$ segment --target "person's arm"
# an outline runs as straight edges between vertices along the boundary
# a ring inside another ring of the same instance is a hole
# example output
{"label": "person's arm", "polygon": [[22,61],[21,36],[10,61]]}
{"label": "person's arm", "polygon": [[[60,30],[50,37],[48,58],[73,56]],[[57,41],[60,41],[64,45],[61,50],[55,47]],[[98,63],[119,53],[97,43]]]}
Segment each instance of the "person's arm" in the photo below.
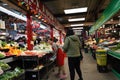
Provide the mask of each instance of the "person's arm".
{"label": "person's arm", "polygon": [[68,51],[69,41],[68,37],[67,39],[66,37],[63,47],[63,51],[66,52]]}

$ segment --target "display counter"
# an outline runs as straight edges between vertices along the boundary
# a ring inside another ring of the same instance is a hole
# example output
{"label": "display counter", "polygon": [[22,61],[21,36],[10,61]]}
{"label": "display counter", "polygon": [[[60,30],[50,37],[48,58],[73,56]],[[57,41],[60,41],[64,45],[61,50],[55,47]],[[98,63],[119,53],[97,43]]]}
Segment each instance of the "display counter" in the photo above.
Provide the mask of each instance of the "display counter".
{"label": "display counter", "polygon": [[109,50],[107,51],[108,57],[108,63],[111,67],[112,72],[116,75],[114,76],[117,76],[120,80],[120,52],[116,51]]}

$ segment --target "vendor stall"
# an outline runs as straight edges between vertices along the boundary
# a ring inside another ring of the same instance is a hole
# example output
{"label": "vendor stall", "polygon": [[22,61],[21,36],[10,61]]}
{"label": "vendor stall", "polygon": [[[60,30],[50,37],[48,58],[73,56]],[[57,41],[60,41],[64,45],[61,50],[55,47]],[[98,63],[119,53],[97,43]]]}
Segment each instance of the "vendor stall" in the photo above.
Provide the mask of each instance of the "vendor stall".
{"label": "vendor stall", "polygon": [[113,73],[120,79],[120,50],[114,51],[110,50],[109,49],[107,53],[108,55],[108,63],[110,66]]}

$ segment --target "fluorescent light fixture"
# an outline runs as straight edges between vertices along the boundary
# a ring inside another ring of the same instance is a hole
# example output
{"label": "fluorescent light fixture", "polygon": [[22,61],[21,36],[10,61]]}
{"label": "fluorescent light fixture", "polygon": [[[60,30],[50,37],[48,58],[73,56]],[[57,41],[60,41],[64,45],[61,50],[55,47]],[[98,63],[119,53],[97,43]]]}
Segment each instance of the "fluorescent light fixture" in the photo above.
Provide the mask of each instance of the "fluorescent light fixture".
{"label": "fluorescent light fixture", "polygon": [[71,27],[78,26],[83,26],[85,24],[74,24],[70,25]]}
{"label": "fluorescent light fixture", "polygon": [[45,29],[46,29],[46,26],[42,24],[40,24],[40,28]]}
{"label": "fluorescent light fixture", "polygon": [[83,29],[83,27],[79,27],[75,28],[71,28],[75,30],[76,29]]}
{"label": "fluorescent light fixture", "polygon": [[7,35],[9,34],[5,32],[1,32],[3,33],[0,33],[2,35]]}
{"label": "fluorescent light fixture", "polygon": [[5,6],[9,4],[3,3],[4,7]]}
{"label": "fluorescent light fixture", "polygon": [[84,18],[75,18],[73,19],[68,19],[69,22],[76,21],[84,21],[86,19]]}
{"label": "fluorescent light fixture", "polygon": [[22,16],[23,15],[19,15],[5,8],[1,6],[0,7],[0,11],[7,14],[19,19],[24,20],[22,21],[27,21],[27,18]]}
{"label": "fluorescent light fixture", "polygon": [[65,14],[69,14],[78,13],[87,12],[87,7],[82,7],[84,8],[80,8],[68,9],[64,10]]}
{"label": "fluorescent light fixture", "polygon": [[83,30],[73,30],[76,32],[76,31],[79,32]]}

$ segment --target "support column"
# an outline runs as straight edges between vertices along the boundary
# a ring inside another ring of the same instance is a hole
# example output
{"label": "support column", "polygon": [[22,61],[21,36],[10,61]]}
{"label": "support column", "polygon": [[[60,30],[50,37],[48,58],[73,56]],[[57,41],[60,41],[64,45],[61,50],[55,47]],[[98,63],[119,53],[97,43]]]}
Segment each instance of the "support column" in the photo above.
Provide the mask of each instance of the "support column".
{"label": "support column", "polygon": [[32,50],[33,48],[33,44],[32,39],[33,41],[32,34],[32,24],[31,26],[32,20],[31,16],[28,12],[27,15],[27,28],[26,26],[27,34],[27,48],[28,50]]}
{"label": "support column", "polygon": [[51,30],[50,35],[50,36],[52,39],[53,41],[53,27],[50,27]]}

